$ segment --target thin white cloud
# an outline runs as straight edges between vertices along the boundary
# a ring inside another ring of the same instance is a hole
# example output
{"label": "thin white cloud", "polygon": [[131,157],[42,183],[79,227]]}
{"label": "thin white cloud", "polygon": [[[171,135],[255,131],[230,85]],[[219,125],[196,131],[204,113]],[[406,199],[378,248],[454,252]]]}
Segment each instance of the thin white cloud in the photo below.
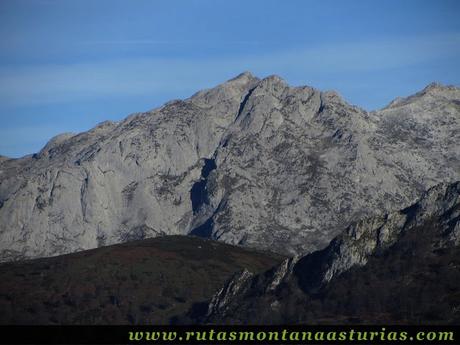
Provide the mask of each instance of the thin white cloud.
{"label": "thin white cloud", "polygon": [[326,72],[380,70],[411,65],[442,58],[460,56],[460,33],[447,33],[420,37],[408,37],[389,40],[358,42],[347,42],[331,45],[311,47],[285,53],[275,54],[262,59],[261,63],[268,64],[276,60],[281,64],[294,65],[301,70]]}
{"label": "thin white cloud", "polygon": [[261,76],[274,73],[281,74],[295,74],[300,76],[317,75],[329,75],[341,73],[378,71],[414,65],[446,58],[460,57],[460,33],[448,33],[442,35],[418,37],[409,37],[388,41],[355,42],[313,47],[305,47],[296,50],[220,58],[216,57],[205,59],[180,59],[138,58],[63,65],[45,65],[4,68],[0,69],[0,105],[11,106],[45,104],[112,97],[139,95],[154,95],[158,93],[184,94],[211,85],[244,70],[250,70]]}
{"label": "thin white cloud", "polygon": [[173,46],[188,45],[199,45],[216,44],[223,45],[221,44],[242,45],[255,45],[264,44],[264,42],[248,40],[239,40],[221,41],[199,40],[188,40],[180,41],[176,40],[170,41],[161,40],[141,39],[128,39],[126,40],[99,40],[83,41],[76,43],[79,45],[97,46],[98,45],[112,45],[116,46],[123,45],[169,45]]}

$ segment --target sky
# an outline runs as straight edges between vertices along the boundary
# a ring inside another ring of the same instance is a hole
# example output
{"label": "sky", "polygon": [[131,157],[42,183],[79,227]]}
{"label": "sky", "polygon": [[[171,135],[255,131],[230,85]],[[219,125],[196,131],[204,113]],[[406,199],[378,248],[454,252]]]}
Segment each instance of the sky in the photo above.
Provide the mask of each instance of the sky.
{"label": "sky", "polygon": [[135,0],[34,0],[0,0],[0,155],[18,157],[39,151],[51,137],[60,133],[85,131],[105,120],[120,120],[132,113],[153,109],[172,99],[186,98],[201,89],[212,87],[246,70],[261,78],[275,73],[293,85],[309,85],[322,90],[336,90],[349,102],[369,110],[382,108],[397,96],[406,96],[421,90],[432,81],[460,86],[460,1],[436,0],[322,1],[286,0]]}

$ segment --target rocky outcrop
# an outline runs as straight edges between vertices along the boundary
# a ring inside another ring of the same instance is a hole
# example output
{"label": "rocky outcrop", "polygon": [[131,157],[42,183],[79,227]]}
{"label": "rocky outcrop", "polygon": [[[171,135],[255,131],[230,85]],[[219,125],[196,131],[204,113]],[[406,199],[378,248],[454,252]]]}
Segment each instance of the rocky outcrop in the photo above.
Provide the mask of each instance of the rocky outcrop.
{"label": "rocky outcrop", "polygon": [[[250,315],[260,315],[251,320],[257,323],[308,321],[312,317],[318,319],[330,317],[333,322],[341,319],[340,312],[348,316],[355,314],[362,319],[368,317],[370,322],[375,322],[382,316],[394,321],[391,317],[392,299],[397,301],[397,309],[408,308],[405,312],[413,322],[424,313],[430,313],[435,310],[439,319],[445,312],[445,320],[460,319],[458,307],[460,290],[456,281],[459,275],[457,264],[460,260],[460,181],[452,184],[440,184],[428,190],[418,202],[401,211],[358,221],[348,227],[324,249],[297,259],[288,259],[276,267],[262,274],[237,276],[225,285],[233,288],[220,290],[210,302],[206,322],[246,322]],[[374,299],[372,303],[366,300],[370,295]],[[383,291],[374,290],[375,285]],[[444,306],[437,309],[436,304]],[[379,315],[375,316],[376,308]]]}
{"label": "rocky outcrop", "polygon": [[294,270],[299,279],[300,285],[308,292],[315,292],[335,277],[355,266],[364,266],[372,256],[382,254],[397,242],[404,233],[427,223],[432,219],[436,219],[440,223],[436,230],[441,236],[444,242],[438,243],[438,247],[459,245],[458,237],[460,232],[460,182],[452,184],[441,184],[434,187],[424,194],[421,200],[404,210],[359,221],[351,225],[341,234],[332,241],[325,249],[306,256],[298,261]]}
{"label": "rocky outcrop", "polygon": [[232,302],[237,295],[244,289],[254,274],[244,268],[242,271],[235,274],[214,296],[209,304],[208,310],[206,316],[210,316],[216,313],[225,314],[225,310],[227,305]]}
{"label": "rocky outcrop", "polygon": [[380,214],[410,205],[424,191],[438,183],[458,180],[460,176],[460,89],[435,84],[408,98],[396,101],[380,111],[368,112],[348,104],[335,92],[321,92],[310,87],[290,87],[280,77],[272,76],[260,80],[248,72],[209,90],[202,91],[185,100],[172,101],[155,110],[130,116],[119,123],[105,122],[85,133],[62,135],[52,139],[39,153],[19,159],[0,159],[0,260],[6,260],[57,255],[135,239],[175,234],[192,234],[231,243],[289,254],[306,253],[323,247],[339,232],[341,227],[365,216]]}

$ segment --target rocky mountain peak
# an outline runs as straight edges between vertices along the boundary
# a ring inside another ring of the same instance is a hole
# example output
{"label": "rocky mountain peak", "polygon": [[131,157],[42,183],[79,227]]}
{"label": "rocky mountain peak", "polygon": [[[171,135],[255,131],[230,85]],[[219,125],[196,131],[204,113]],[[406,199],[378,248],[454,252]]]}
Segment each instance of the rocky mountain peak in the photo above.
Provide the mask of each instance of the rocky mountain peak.
{"label": "rocky mountain peak", "polygon": [[384,109],[407,105],[412,104],[424,103],[428,103],[438,101],[447,101],[445,100],[455,101],[459,99],[460,95],[460,88],[452,85],[444,85],[437,82],[433,82],[428,84],[424,89],[418,92],[413,95],[406,97],[398,97],[389,103]]}
{"label": "rocky mountain peak", "polygon": [[422,91],[422,93],[435,92],[442,92],[449,91],[457,89],[455,86],[449,85],[443,85],[442,83],[436,82],[432,82],[426,86]]}
{"label": "rocky mountain peak", "polygon": [[75,136],[75,133],[63,133],[58,135],[57,135],[50,139],[47,143],[42,149],[39,154],[42,155],[46,154],[52,149],[59,145],[68,139],[69,139],[74,136]]}
{"label": "rocky mountain peak", "polygon": [[236,76],[236,77],[229,79],[228,83],[229,82],[233,82],[237,81],[245,83],[244,82],[255,80],[258,80],[258,78],[253,75],[250,71],[244,71]]}
{"label": "rocky mountain peak", "polygon": [[213,107],[213,111],[215,115],[229,118],[233,121],[237,115],[241,104],[250,91],[261,81],[248,72],[244,72],[236,77],[225,82],[211,89],[199,91],[187,100],[188,101],[200,107],[209,109]]}
{"label": "rocky mountain peak", "polygon": [[287,82],[284,79],[277,75],[269,75],[261,80],[261,83],[269,85],[276,84],[281,84],[285,86],[287,86]]}
{"label": "rocky mountain peak", "polygon": [[456,99],[460,92],[460,88],[450,85],[444,85],[440,83],[436,82],[431,82],[433,83],[428,84],[424,89],[416,93],[412,98],[408,96],[408,99],[415,100],[418,98],[422,99],[426,99],[426,101],[430,101],[433,99]]}

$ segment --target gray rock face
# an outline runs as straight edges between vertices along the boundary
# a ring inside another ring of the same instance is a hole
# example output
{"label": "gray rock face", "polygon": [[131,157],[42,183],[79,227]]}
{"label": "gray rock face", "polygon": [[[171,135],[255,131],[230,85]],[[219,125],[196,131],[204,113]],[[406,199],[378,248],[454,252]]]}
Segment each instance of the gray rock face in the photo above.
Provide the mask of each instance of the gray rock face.
{"label": "gray rock face", "polygon": [[412,203],[424,191],[436,183],[458,179],[460,172],[460,124],[459,89],[430,86],[421,93],[401,103],[378,112],[369,113],[347,104],[334,93],[323,93],[310,88],[290,88],[277,77],[269,77],[259,83],[245,103],[234,126],[224,140],[226,144],[219,147],[216,162],[218,167],[210,182],[211,203],[218,212],[214,216],[213,237],[224,241],[268,248],[293,254],[317,249],[325,245],[339,230],[338,226],[368,215],[399,209]]}
{"label": "gray rock face", "polygon": [[39,153],[19,159],[0,159],[0,259],[6,260],[57,255],[130,240],[172,234],[191,234],[218,239],[225,242],[291,254],[304,253],[323,247],[336,235],[340,227],[366,215],[374,215],[409,205],[425,190],[440,182],[460,179],[460,89],[433,84],[409,98],[397,100],[379,112],[368,112],[348,104],[334,92],[321,92],[309,87],[291,87],[274,75],[261,80],[246,72],[237,77],[209,90],[204,90],[183,101],[173,101],[149,112],[132,115],[119,123],[105,122],[85,133],[61,135],[52,139]]}

